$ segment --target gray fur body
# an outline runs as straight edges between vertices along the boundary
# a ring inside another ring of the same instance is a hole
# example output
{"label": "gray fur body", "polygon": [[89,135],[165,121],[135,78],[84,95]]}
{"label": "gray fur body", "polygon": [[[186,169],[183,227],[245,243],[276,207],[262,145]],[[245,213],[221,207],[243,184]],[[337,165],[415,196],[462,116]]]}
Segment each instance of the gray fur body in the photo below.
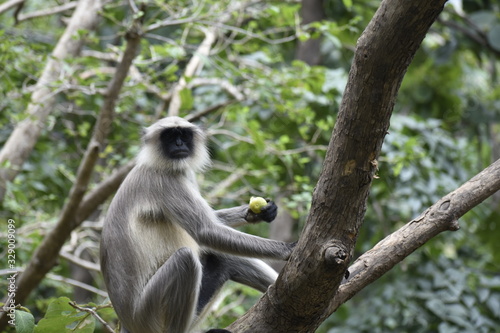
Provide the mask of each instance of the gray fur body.
{"label": "gray fur body", "polygon": [[[248,205],[214,211],[202,197],[195,181],[194,172],[204,168],[208,160],[205,144],[205,138],[200,129],[179,117],[162,119],[147,129],[142,150],[138,157],[137,164],[124,181],[109,207],[101,240],[101,266],[110,298],[123,327],[122,332],[145,333],[187,333],[206,306],[226,281],[230,279],[264,291],[278,277],[275,271],[262,261],[254,258],[288,259],[293,246],[287,243],[266,239],[236,231],[230,227],[258,220],[258,216],[249,214]],[[169,160],[159,151],[158,134],[168,126],[189,127],[194,133],[195,152],[189,157],[179,160]]]}

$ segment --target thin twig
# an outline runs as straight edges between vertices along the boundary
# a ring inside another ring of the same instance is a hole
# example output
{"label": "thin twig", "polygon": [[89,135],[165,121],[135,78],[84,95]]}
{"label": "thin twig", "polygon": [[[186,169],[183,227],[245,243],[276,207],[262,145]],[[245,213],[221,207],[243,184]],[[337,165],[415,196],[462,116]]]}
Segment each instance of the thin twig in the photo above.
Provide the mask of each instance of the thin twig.
{"label": "thin twig", "polygon": [[[104,291],[82,282],[69,278],[58,275],[49,272],[46,276],[50,279],[56,281],[65,283],[69,285],[73,286],[89,291],[105,298],[109,295]],[[13,269],[4,269],[0,270],[0,276],[9,275],[15,272],[16,276],[21,273],[26,269],[18,267]],[[3,303],[8,304],[8,300]]]}
{"label": "thin twig", "polygon": [[98,272],[100,272],[100,266],[97,264],[81,258],[65,251],[62,251],[58,254],[63,258],[74,264],[87,270],[92,270]]}
{"label": "thin twig", "polygon": [[191,122],[193,122],[208,114],[216,111],[224,107],[234,103],[237,101],[233,99],[234,100],[229,100],[212,106],[196,113],[192,113],[186,116],[185,119]]}
{"label": "thin twig", "polygon": [[69,302],[69,305],[73,307],[78,310],[89,313],[93,316],[105,327],[108,332],[113,333],[115,332],[113,328],[110,327],[108,323],[101,318],[96,312],[96,311],[90,308],[82,307],[81,307],[75,302],[71,301],[73,302]]}
{"label": "thin twig", "polygon": [[105,298],[107,298],[108,294],[104,291],[82,282],[77,280],[65,277],[51,273],[47,273],[47,278],[57,281],[65,283],[69,285],[83,289],[96,294]]}
{"label": "thin twig", "polygon": [[187,84],[187,88],[191,88],[204,85],[215,85],[219,86],[237,99],[235,100],[241,101],[244,99],[244,95],[240,92],[238,88],[230,83],[229,81],[218,78],[194,78]]}
{"label": "thin twig", "polygon": [[45,16],[53,15],[59,13],[72,9],[76,8],[78,1],[72,1],[74,2],[69,2],[65,4],[58,6],[33,12],[31,13],[23,14],[19,15],[17,19],[17,23],[31,19],[40,17]]}

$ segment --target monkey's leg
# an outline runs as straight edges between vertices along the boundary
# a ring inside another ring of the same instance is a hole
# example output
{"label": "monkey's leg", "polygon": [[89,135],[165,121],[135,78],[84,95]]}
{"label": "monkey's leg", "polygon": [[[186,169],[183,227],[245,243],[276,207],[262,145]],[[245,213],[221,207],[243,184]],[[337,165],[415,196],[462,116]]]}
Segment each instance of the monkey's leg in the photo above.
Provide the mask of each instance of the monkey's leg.
{"label": "monkey's leg", "polygon": [[239,257],[235,256],[228,256],[226,259],[227,264],[230,268],[230,279],[234,281],[254,288],[262,292],[266,292],[269,286],[274,283],[279,274],[270,266],[260,259]]}
{"label": "monkey's leg", "polygon": [[214,295],[218,292],[225,282],[230,279],[229,269],[226,263],[224,255],[209,253],[202,254],[201,260],[203,267],[202,271],[203,271],[201,286],[197,306],[197,314],[200,314],[205,307],[212,299]]}
{"label": "monkey's leg", "polygon": [[[199,315],[198,322],[202,319],[206,313],[206,306],[210,303],[226,281],[231,280],[250,286],[260,291],[265,292],[269,286],[274,282],[278,274],[268,265],[261,260],[250,258],[244,258],[217,253],[204,253],[201,259],[203,266],[203,275],[199,298],[198,297],[197,314]],[[205,333],[230,333],[229,331],[222,329],[211,329]]]}
{"label": "monkey's leg", "polygon": [[188,248],[180,248],[166,261],[150,279],[144,288],[137,305],[135,315],[133,320],[138,332],[155,332],[186,333],[193,319],[198,296],[199,288],[201,281],[201,274],[202,268],[198,257]]}
{"label": "monkey's leg", "polygon": [[264,293],[270,285],[275,281],[278,275],[272,268],[261,260],[252,258],[245,258],[221,254],[207,253],[202,256],[203,270],[203,275],[200,293],[197,308],[197,313],[200,314],[205,307],[212,299],[226,281],[231,280],[250,286]]}

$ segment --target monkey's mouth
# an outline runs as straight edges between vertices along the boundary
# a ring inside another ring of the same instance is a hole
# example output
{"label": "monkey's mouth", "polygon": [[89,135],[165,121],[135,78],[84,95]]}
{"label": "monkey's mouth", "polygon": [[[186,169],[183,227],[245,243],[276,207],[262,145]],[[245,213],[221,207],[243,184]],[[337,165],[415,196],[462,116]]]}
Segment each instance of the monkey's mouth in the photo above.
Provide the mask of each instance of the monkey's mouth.
{"label": "monkey's mouth", "polygon": [[171,157],[177,159],[187,158],[189,155],[189,150],[185,149],[179,149],[171,152]]}

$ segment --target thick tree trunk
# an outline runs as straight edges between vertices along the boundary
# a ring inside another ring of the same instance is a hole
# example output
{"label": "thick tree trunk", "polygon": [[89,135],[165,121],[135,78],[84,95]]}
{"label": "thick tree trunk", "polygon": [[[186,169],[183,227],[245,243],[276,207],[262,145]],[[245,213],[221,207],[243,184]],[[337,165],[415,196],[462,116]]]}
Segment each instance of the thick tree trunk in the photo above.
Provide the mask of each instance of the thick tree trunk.
{"label": "thick tree trunk", "polygon": [[276,282],[253,308],[228,328],[234,332],[313,332],[328,315],[326,309],[336,293],[348,265],[355,242],[364,217],[370,184],[377,167],[377,161],[401,81],[416,51],[431,25],[442,10],[445,0],[407,1],[387,0],[382,2],[379,9],[359,40],[343,99],[320,179],[314,192],[312,205],[309,217],[296,249]]}
{"label": "thick tree trunk", "polygon": [[53,82],[61,79],[61,60],[68,57],[74,57],[78,55],[84,42],[84,37],[75,38],[82,31],[94,30],[99,18],[98,13],[102,6],[101,0],[80,0],[69,24],[56,46],[43,71],[36,85],[31,97],[31,101],[26,110],[28,117],[19,123],[11,134],[0,153],[0,165],[9,161],[9,166],[0,167],[0,202],[2,202],[5,194],[7,183],[13,180],[20,171],[24,163],[30,154],[40,135],[45,125],[45,121],[52,110],[56,94],[51,86]]}
{"label": "thick tree trunk", "polygon": [[[270,224],[269,231],[269,238],[281,241],[289,242],[293,242],[293,229],[296,221],[294,219],[285,209],[281,209],[278,215],[274,221]],[[281,261],[274,261],[270,263],[273,268],[279,272],[284,267],[285,263]],[[283,196],[281,195],[275,199],[278,206],[283,206],[282,203]]]}

